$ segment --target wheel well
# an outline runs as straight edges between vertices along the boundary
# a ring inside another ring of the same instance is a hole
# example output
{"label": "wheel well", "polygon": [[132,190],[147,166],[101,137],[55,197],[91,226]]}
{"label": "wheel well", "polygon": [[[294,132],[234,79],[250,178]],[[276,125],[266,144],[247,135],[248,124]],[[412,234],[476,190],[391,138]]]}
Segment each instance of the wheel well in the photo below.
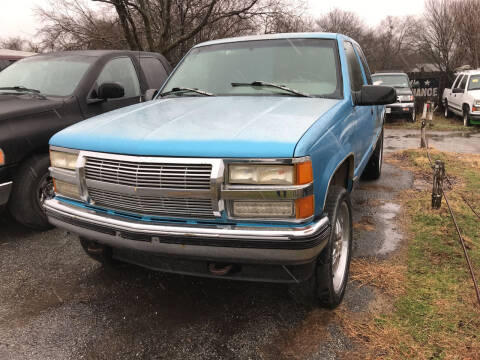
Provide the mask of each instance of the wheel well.
{"label": "wheel well", "polygon": [[469,111],[470,110],[470,106],[466,103],[465,103],[462,105],[462,109],[465,110]]}
{"label": "wheel well", "polygon": [[340,186],[345,188],[350,191],[352,187],[352,182],[354,174],[354,159],[353,155],[348,156],[337,168],[334,174],[331,179],[329,186],[334,185]]}

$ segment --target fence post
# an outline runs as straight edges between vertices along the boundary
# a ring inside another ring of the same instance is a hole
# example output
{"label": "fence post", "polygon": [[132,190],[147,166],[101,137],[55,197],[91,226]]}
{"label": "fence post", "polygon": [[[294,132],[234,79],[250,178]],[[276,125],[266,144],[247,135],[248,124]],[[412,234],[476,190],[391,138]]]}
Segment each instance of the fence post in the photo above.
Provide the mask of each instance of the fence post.
{"label": "fence post", "polygon": [[434,167],[434,173],[432,193],[432,209],[439,209],[441,206],[441,202],[443,194],[443,183],[445,175],[445,170],[444,163],[440,160],[436,160]]}

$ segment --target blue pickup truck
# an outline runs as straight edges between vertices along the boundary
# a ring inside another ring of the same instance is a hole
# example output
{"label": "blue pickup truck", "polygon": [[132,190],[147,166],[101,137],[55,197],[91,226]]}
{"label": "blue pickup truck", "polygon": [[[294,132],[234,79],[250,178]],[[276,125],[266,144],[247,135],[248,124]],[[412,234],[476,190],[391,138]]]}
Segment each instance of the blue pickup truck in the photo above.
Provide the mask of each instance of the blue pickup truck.
{"label": "blue pickup truck", "polygon": [[293,293],[333,309],[343,298],[348,275],[352,244],[352,212],[350,197],[354,182],[361,176],[375,180],[381,173],[383,146],[384,105],[396,101],[394,88],[371,85],[371,77],[363,52],[354,40],[339,34],[300,33],[243,37],[211,41],[194,46],[179,64],[161,89],[149,91],[151,101],[107,113],[74,125],[54,135],[50,141],[51,175],[54,180],[56,197],[45,202],[46,215],[52,224],[78,234],[85,252],[102,263],[126,262],[161,271],[221,278],[289,283]]}

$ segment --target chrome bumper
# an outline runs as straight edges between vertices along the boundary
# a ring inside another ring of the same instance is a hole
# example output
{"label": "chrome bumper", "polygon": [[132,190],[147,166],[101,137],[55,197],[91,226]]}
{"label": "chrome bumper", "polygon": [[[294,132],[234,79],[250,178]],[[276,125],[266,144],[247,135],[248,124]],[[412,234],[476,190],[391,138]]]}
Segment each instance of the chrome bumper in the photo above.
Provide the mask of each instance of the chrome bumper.
{"label": "chrome bumper", "polygon": [[55,199],[45,201],[46,214],[51,224],[70,231],[84,237],[115,248],[122,248],[189,258],[194,258],[218,261],[236,261],[258,263],[283,264],[299,264],[308,262],[314,259],[326,245],[330,232],[330,226],[328,218],[324,217],[317,221],[303,227],[250,227],[226,225],[194,225],[151,223],[142,222],[116,216],[112,216],[65,203]]}
{"label": "chrome bumper", "polygon": [[10,182],[12,181],[1,184],[0,185],[0,206],[2,206],[6,204],[7,203],[11,192],[13,182]]}

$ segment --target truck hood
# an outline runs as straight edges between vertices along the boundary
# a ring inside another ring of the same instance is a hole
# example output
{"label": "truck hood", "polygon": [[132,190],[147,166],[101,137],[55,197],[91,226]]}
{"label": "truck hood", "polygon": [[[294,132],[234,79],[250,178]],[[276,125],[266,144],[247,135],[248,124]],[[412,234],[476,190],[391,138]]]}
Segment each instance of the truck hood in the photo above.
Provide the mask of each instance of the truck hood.
{"label": "truck hood", "polygon": [[15,118],[20,116],[24,116],[42,112],[51,110],[62,106],[63,101],[48,99],[43,99],[35,97],[29,94],[15,94],[13,95],[0,93],[0,121],[2,120]]}
{"label": "truck hood", "polygon": [[197,157],[292,157],[297,143],[307,129],[325,113],[340,101],[330,99],[269,96],[237,96],[168,98],[135,105],[95,117],[72,126],[56,134],[50,141],[51,145],[84,150],[135,155]]}

